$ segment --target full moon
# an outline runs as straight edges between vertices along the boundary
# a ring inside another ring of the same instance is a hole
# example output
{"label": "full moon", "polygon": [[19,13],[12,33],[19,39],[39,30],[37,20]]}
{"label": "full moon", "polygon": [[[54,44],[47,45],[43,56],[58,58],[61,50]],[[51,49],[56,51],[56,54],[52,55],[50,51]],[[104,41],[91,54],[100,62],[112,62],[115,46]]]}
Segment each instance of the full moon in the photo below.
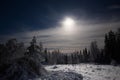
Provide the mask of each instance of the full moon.
{"label": "full moon", "polygon": [[65,18],[62,22],[62,25],[64,26],[62,26],[64,30],[68,33],[69,31],[69,33],[72,32],[73,28],[74,29],[75,24],[75,20],[69,17]]}
{"label": "full moon", "polygon": [[71,18],[65,18],[65,20],[63,22],[64,25],[67,26],[73,26],[74,24],[74,20]]}

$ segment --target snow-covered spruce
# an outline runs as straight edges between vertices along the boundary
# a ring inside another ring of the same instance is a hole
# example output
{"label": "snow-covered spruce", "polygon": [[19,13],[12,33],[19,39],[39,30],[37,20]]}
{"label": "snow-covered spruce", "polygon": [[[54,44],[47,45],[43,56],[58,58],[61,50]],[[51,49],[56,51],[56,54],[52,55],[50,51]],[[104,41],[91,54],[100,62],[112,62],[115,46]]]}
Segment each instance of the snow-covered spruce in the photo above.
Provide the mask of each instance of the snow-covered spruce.
{"label": "snow-covered spruce", "polygon": [[47,74],[47,72],[41,64],[42,61],[44,60],[39,49],[40,49],[39,46],[36,45],[36,41],[34,41],[34,38],[32,41],[30,47],[28,47],[27,52],[24,48],[24,46],[21,46],[19,43],[18,44],[16,39],[12,39],[7,42],[7,46],[2,46],[3,50],[1,50],[2,57],[0,59],[0,80],[25,80],[34,79],[34,78],[42,76]]}

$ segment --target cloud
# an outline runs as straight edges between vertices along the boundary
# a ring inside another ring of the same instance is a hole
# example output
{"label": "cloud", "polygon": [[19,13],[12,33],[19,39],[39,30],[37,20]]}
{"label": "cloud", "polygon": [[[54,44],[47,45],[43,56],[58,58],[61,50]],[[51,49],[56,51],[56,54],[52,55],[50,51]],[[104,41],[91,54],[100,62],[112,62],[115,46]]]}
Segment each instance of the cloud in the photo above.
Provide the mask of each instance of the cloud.
{"label": "cloud", "polygon": [[112,10],[115,9],[120,9],[120,5],[113,5],[111,6],[110,6],[107,8]]}
{"label": "cloud", "polygon": [[[37,38],[38,43],[41,42],[43,42],[44,46],[45,47],[49,49],[49,50],[54,49],[61,49],[63,51],[67,52],[85,48],[86,46],[88,49],[91,42],[92,41],[96,40],[97,41],[100,48],[102,48],[104,45],[104,37],[105,33],[106,33],[111,30],[116,30],[120,25],[120,21],[116,22],[110,22],[94,24],[86,24],[79,23],[79,22],[78,20],[78,24],[75,26],[76,30],[75,32],[72,32],[76,34],[65,34],[64,30],[59,26],[46,29],[42,30],[29,31],[18,33],[11,35],[2,35],[0,36],[0,40],[7,41],[7,39],[13,38],[17,38],[20,42],[25,42],[25,45],[28,46],[33,36],[36,36]],[[85,23],[85,21],[83,22]]]}

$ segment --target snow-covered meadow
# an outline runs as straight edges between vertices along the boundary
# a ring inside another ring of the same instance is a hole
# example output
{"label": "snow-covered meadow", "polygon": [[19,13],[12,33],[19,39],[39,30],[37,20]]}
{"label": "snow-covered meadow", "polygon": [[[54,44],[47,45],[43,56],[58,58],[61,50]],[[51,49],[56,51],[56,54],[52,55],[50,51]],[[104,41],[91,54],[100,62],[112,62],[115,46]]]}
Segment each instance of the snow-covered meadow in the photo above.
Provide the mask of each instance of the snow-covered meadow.
{"label": "snow-covered meadow", "polygon": [[87,64],[80,64],[78,65],[50,65],[52,66],[48,65],[50,66],[45,66],[45,69],[51,72],[51,71],[55,71],[56,73],[56,71],[61,72],[73,72],[78,74],[82,74],[83,78],[83,80],[120,80],[120,66],[105,65],[101,65]]}

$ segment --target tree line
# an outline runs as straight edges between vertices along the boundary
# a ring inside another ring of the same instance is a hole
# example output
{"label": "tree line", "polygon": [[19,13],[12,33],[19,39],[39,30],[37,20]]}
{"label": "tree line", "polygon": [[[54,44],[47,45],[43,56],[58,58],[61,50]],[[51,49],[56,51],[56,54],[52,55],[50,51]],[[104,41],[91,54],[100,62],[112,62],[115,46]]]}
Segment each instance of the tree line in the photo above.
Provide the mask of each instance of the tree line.
{"label": "tree line", "polygon": [[[55,50],[51,52],[48,52],[50,51],[46,48],[43,48],[43,44],[40,42],[38,46],[37,41],[35,35],[30,43],[30,46],[26,48],[27,47],[25,47],[23,42],[19,43],[16,39],[11,39],[9,40],[4,44],[1,43],[0,46],[0,63],[4,62],[4,61],[8,62],[12,59],[13,58],[18,58],[24,55],[28,54],[32,54],[36,52],[40,54],[41,55],[43,56],[39,58],[41,58],[41,62],[44,64],[71,64],[88,63],[94,63],[105,64],[116,63],[120,63],[120,30],[119,28],[116,32],[110,31],[109,32],[105,34],[104,44],[104,48],[103,49],[99,49],[97,43],[97,41],[92,41],[90,45],[90,49],[88,50],[86,47],[85,49],[73,52],[74,53],[66,54],[63,53],[59,50]],[[10,57],[11,55],[12,57]],[[9,58],[10,58],[11,58],[10,60]]]}
{"label": "tree line", "polygon": [[86,48],[82,50],[76,51],[70,54],[63,54],[58,50],[54,50],[54,51],[50,53],[49,51],[48,53],[46,48],[45,53],[45,60],[47,61],[44,61],[48,64],[71,64],[86,63],[91,63],[106,64],[113,64],[120,63],[120,30],[119,28],[116,32],[110,31],[109,32],[105,34],[104,43],[104,47],[103,49],[99,49],[97,43],[97,41],[92,41],[90,45],[90,49],[89,50]]}

